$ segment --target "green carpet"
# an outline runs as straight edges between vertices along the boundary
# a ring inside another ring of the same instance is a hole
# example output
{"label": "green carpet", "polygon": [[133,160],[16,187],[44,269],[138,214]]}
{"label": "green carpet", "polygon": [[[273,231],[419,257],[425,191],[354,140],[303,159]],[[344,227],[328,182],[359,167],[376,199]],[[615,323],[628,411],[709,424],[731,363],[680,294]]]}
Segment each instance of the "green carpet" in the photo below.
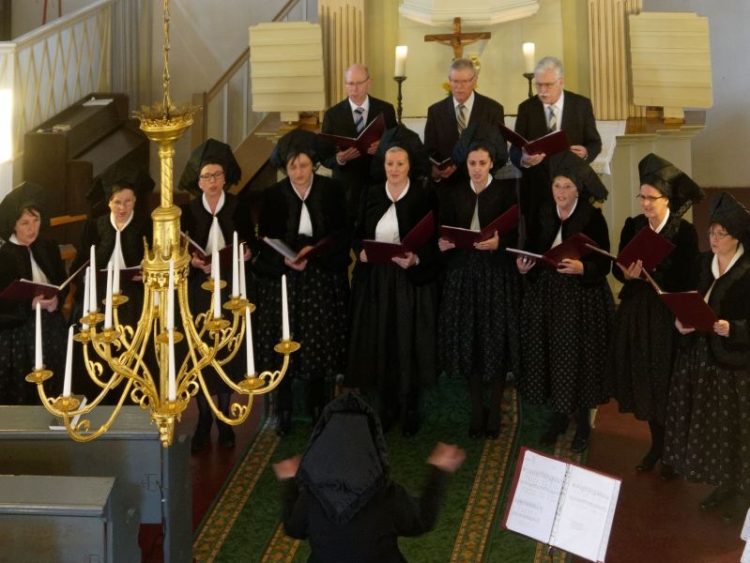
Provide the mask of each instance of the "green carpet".
{"label": "green carpet", "polygon": [[[419,492],[427,472],[425,461],[437,440],[458,444],[467,451],[467,460],[451,481],[444,507],[435,530],[421,537],[399,539],[401,550],[410,562],[512,562],[549,561],[545,548],[533,541],[500,529],[507,486],[512,476],[520,442],[536,448],[536,441],[547,415],[545,409],[520,407],[514,389],[508,388],[504,397],[502,433],[499,440],[472,440],[467,437],[469,401],[465,381],[443,377],[439,384],[426,394],[424,403],[426,420],[420,433],[414,438],[402,438],[398,427],[386,434],[393,478],[415,494]],[[225,562],[306,561],[309,554],[307,543],[295,541],[285,535],[278,521],[280,510],[279,488],[268,463],[303,452],[310,432],[309,422],[295,421],[294,432],[282,440],[277,438],[270,424],[264,426],[227,482],[226,486],[197,532],[193,548],[194,560]],[[566,447],[571,436],[565,436],[558,442]]]}

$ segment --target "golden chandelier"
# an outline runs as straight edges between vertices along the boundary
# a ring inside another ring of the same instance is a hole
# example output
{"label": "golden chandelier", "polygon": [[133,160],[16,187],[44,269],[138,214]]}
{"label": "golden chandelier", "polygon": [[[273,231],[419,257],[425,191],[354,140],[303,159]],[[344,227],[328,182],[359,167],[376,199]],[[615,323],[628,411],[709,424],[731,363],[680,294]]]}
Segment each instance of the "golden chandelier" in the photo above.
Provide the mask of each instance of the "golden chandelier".
{"label": "golden chandelier", "polygon": [[[173,204],[173,170],[174,144],[191,125],[194,107],[174,107],[169,92],[169,0],[163,0],[163,101],[136,113],[145,134],[158,145],[161,170],[161,202],[153,212],[153,246],[146,245],[142,266],[144,291],[143,308],[136,327],[120,324],[117,309],[129,299],[118,291],[110,289],[104,302],[106,314],[101,314],[94,298],[80,320],[81,328],[75,336],[71,326],[68,344],[68,356],[63,394],[55,399],[46,395],[43,383],[54,374],[41,364],[40,337],[37,338],[37,364],[25,380],[36,385],[43,405],[50,413],[62,419],[69,436],[77,442],[91,441],[108,431],[128,397],[148,413],[158,429],[163,447],[171,446],[175,426],[193,396],[202,391],[216,417],[231,425],[242,424],[250,414],[254,397],[277,388],[288,368],[290,355],[301,346],[290,339],[287,328],[274,350],[283,356],[281,369],[256,374],[253,365],[250,314],[255,308],[236,282],[237,271],[242,263],[242,252],[234,256],[232,296],[222,307],[231,320],[223,318],[214,286],[225,287],[227,283],[216,276],[202,285],[205,290],[214,292],[211,309],[193,316],[188,304],[188,277],[190,262],[186,239],[180,233],[180,209]],[[93,400],[83,403],[70,392],[70,365],[73,340],[81,345],[87,374],[100,390]],[[229,416],[221,412],[210,395],[201,370],[212,367],[229,390],[239,395],[241,402],[232,402]],[[240,382],[234,382],[223,368],[240,351],[243,337],[248,347],[247,374]],[[110,393],[119,393],[115,406],[106,421],[95,429],[87,417]],[[178,364],[174,355],[174,343],[185,339],[187,346],[187,355]],[[174,322],[175,312],[180,316],[183,332],[178,331]],[[156,368],[146,360],[152,350],[156,360]],[[284,315],[283,326],[288,327],[288,319]]]}

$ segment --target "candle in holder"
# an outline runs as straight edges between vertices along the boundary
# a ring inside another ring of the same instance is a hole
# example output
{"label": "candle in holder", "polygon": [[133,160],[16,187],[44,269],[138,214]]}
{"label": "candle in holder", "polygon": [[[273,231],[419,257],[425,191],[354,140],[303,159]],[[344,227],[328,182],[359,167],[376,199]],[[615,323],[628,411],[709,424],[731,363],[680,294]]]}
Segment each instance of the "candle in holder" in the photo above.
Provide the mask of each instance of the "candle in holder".
{"label": "candle in holder", "polygon": [[213,285],[213,318],[217,319],[221,318],[220,293],[220,281],[219,254],[218,250],[215,247],[212,254],[212,262],[211,266]]}
{"label": "candle in holder", "polygon": [[[90,267],[87,267],[85,273],[85,278],[83,298],[83,317],[85,318],[89,313],[89,306],[90,284]],[[88,329],[88,324],[84,322],[82,325],[83,330]]]}
{"label": "candle in holder", "polygon": [[170,259],[168,284],[167,305],[167,312],[166,327],[168,331],[172,331],[174,328],[174,259]]}
{"label": "candle in holder", "polygon": [[41,313],[41,307],[38,301],[36,305],[35,350],[35,370],[41,370],[43,367],[42,342]]}
{"label": "candle in holder", "polygon": [[232,281],[231,296],[236,297],[239,295],[238,290],[239,282],[238,257],[238,253],[239,249],[237,232],[235,230],[233,233],[232,262]]}
{"label": "candle in holder", "polygon": [[401,77],[406,76],[405,69],[408,50],[408,46],[400,45],[396,46],[395,53],[395,65],[394,76]]}
{"label": "candle in holder", "polygon": [[249,307],[245,307],[246,333],[246,353],[247,375],[254,375],[255,373],[252,332],[251,317]]}
{"label": "candle in holder", "polygon": [[97,296],[97,274],[95,252],[95,246],[91,244],[90,251],[90,268],[91,276],[89,282],[89,311],[92,313],[98,311]]}
{"label": "candle in holder", "polygon": [[288,309],[287,288],[287,282],[286,275],[282,275],[281,293],[282,301],[282,340],[286,341],[290,340],[289,315]]}
{"label": "candle in holder", "polygon": [[245,249],[245,243],[241,243],[238,255],[239,278],[240,288],[240,296],[243,300],[247,297],[246,282],[245,263],[244,259]]}
{"label": "candle in holder", "polygon": [[168,361],[169,364],[168,369],[168,400],[172,402],[176,401],[176,386],[175,363],[174,332],[171,328],[168,333],[168,344],[169,348],[168,353],[169,356]]}
{"label": "candle in holder", "polygon": [[121,251],[121,234],[119,230],[116,230],[115,250],[114,250],[112,258],[114,262],[113,294],[120,294],[120,273],[121,265],[120,261]]}
{"label": "candle in holder", "polygon": [[522,44],[522,49],[525,62],[525,73],[533,73],[535,65],[535,44],[532,42],[526,42]]}
{"label": "candle in holder", "polygon": [[107,269],[106,296],[105,301],[105,312],[104,329],[112,329],[113,312],[112,310],[113,300],[112,301],[113,294],[113,261],[109,261]]}
{"label": "candle in holder", "polygon": [[63,397],[70,397],[71,393],[72,366],[73,354],[73,328],[72,324],[69,328],[66,357],[63,388]]}

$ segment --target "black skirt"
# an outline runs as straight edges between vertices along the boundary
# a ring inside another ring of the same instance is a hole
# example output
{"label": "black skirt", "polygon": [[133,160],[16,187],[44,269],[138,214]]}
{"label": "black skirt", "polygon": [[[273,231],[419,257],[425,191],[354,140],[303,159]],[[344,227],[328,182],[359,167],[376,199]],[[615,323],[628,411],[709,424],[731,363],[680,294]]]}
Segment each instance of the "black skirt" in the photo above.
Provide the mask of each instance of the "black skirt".
{"label": "black skirt", "polygon": [[690,345],[679,349],[676,357],[667,412],[665,436],[664,461],[673,465],[676,471],[690,481],[706,483],[717,486],[727,482],[737,485],[746,493],[750,493],[750,373],[745,370],[726,369],[716,364],[709,351],[706,338],[698,334]]}
{"label": "black skirt", "polygon": [[534,283],[529,284],[523,298],[521,320],[522,366],[519,389],[524,399],[534,404],[546,404],[556,412],[571,413],[581,408],[592,408],[608,401],[604,375],[606,357],[612,326],[614,307],[611,291],[605,280],[593,286],[580,284],[580,276],[561,274],[545,268]]}
{"label": "black skirt", "polygon": [[518,274],[514,264],[502,257],[483,251],[470,252],[464,265],[447,273],[442,290],[439,321],[439,354],[441,367],[448,375],[458,375],[468,378],[479,378],[486,383],[505,379],[508,370],[518,374],[519,364],[519,314],[520,302]]}

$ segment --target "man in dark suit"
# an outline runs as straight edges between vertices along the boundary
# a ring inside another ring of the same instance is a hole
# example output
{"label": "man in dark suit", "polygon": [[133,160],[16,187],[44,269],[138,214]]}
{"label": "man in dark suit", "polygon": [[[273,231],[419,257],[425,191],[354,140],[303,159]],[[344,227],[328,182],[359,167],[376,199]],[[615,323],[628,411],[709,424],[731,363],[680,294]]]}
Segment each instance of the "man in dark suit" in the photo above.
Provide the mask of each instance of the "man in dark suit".
{"label": "man in dark suit", "polygon": [[[362,130],[381,113],[384,117],[386,130],[397,125],[394,105],[368,95],[371,81],[367,67],[361,64],[352,64],[344,74],[347,98],[328,109],[325,114],[321,131],[325,133],[349,137],[357,137]],[[347,192],[347,213],[351,224],[357,213],[360,192],[370,181],[370,169],[372,158],[378,147],[379,140],[371,145],[365,155],[354,147],[336,152],[335,154],[323,160],[323,165],[331,169],[335,178],[342,182]]]}
{"label": "man in dark suit", "polygon": [[[537,95],[524,101],[519,105],[515,131],[528,140],[534,140],[556,130],[562,129],[567,135],[571,152],[591,163],[601,151],[602,145],[600,136],[597,130],[591,102],[588,98],[563,89],[564,79],[563,65],[560,60],[554,57],[544,57],[537,63],[534,73],[535,84]],[[547,157],[544,153],[531,155],[515,146],[511,146],[510,157],[513,164],[522,170],[523,174],[520,202],[527,226],[531,229],[538,208],[542,201],[551,199],[551,181],[547,164]]]}
{"label": "man in dark suit", "polygon": [[[507,157],[506,143],[499,133],[499,126],[504,123],[504,113],[503,106],[494,100],[475,92],[477,81],[476,70],[472,61],[468,59],[456,59],[450,64],[448,77],[452,95],[429,106],[424,138],[424,143],[430,157],[440,162],[452,157],[453,151],[462,133],[466,130],[473,131],[474,138],[487,137],[498,140],[495,147],[496,161],[502,165]],[[456,169],[460,170],[459,176],[466,175],[464,162],[455,162],[443,168],[433,164],[432,175],[434,180],[456,179]],[[483,135],[482,127],[488,127],[496,130]]]}

